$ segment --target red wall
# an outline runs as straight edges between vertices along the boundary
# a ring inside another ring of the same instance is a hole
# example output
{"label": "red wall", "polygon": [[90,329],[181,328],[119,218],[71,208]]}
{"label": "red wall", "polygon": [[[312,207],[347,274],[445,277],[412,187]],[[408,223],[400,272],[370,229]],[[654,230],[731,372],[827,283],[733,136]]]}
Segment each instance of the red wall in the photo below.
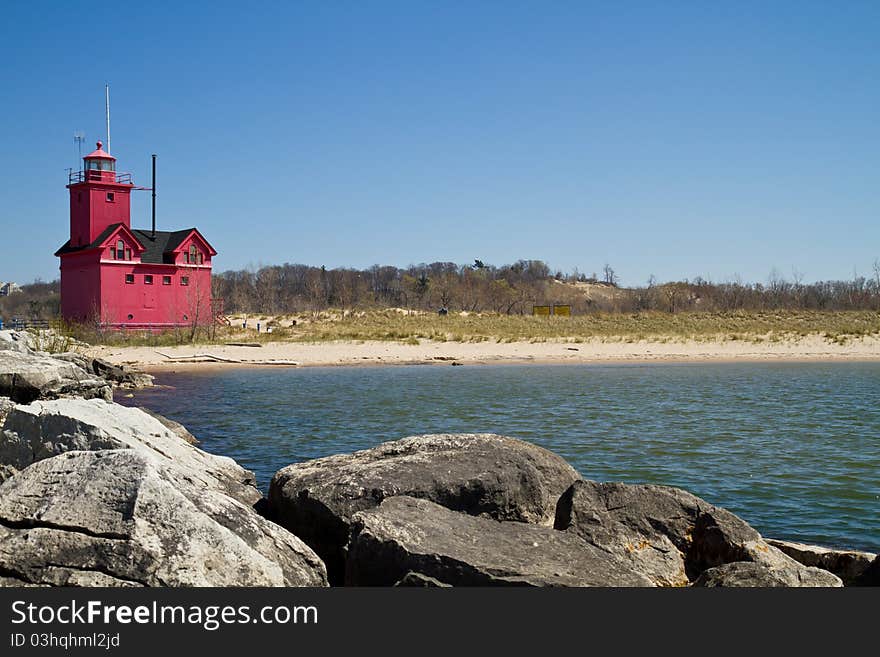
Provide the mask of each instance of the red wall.
{"label": "red wall", "polygon": [[[212,321],[210,302],[211,296],[211,267],[196,267],[144,264],[128,262],[103,262],[100,271],[100,289],[103,308],[102,319],[105,323],[117,325],[160,327],[193,323],[206,324]],[[134,274],[134,283],[125,283],[125,274]],[[145,284],[145,275],[153,276],[153,284]],[[163,284],[163,276],[171,276],[170,286]],[[189,277],[189,286],[181,285],[181,279],[185,276]]]}
{"label": "red wall", "polygon": [[[111,224],[122,223],[130,229],[130,185],[110,183],[84,183],[70,186],[70,224],[71,246],[82,246],[90,243]],[[111,202],[107,200],[107,193],[114,193],[114,200]]]}
{"label": "red wall", "polygon": [[96,252],[79,253],[69,254],[61,258],[61,309],[62,315],[66,320],[80,322],[98,317],[98,294],[100,280]]}

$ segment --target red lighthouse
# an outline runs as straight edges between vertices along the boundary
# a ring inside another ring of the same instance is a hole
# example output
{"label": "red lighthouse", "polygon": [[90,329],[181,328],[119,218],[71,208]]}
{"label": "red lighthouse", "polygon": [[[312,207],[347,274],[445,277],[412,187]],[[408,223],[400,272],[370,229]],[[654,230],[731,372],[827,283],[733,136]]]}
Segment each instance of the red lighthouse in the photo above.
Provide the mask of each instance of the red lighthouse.
{"label": "red lighthouse", "polygon": [[139,230],[131,228],[130,210],[131,174],[116,172],[116,158],[104,151],[100,140],[95,151],[85,156],[83,171],[70,173],[68,188],[70,192],[70,238],[55,254],[61,258],[61,313],[66,320],[76,322],[98,322],[104,326],[159,329],[177,326],[210,323],[213,319],[211,304],[211,261],[216,252],[195,227],[174,231]]}

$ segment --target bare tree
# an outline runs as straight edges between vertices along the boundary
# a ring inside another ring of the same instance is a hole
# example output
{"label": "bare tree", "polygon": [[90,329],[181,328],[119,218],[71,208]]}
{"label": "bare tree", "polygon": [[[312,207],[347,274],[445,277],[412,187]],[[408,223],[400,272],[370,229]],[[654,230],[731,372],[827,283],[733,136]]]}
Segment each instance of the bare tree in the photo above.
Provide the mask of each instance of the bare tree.
{"label": "bare tree", "polygon": [[604,282],[613,285],[617,285],[619,280],[614,270],[610,265],[611,264],[606,263],[603,268]]}

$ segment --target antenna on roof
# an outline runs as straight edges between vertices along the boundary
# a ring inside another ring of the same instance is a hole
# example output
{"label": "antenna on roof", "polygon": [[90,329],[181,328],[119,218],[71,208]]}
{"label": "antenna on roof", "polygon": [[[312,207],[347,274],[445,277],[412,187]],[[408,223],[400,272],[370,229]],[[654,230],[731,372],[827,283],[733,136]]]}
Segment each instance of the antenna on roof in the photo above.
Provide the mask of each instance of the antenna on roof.
{"label": "antenna on roof", "polygon": [[110,111],[109,88],[109,84],[105,84],[105,104],[106,126],[106,131],[107,147],[106,152],[110,153],[111,144],[110,143]]}
{"label": "antenna on roof", "polygon": [[82,145],[85,139],[85,135],[84,131],[80,130],[75,130],[73,137],[78,150],[78,154],[79,160],[77,164],[77,170],[79,170],[79,165],[81,164],[82,156]]}

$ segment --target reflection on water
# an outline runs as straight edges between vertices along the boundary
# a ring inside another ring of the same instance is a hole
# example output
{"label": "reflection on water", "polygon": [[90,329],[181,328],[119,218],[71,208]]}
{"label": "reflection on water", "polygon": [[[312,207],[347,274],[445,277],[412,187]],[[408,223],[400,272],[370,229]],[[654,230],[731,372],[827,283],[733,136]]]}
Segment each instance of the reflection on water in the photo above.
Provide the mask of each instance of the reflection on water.
{"label": "reflection on water", "polygon": [[263,489],[274,472],[288,463],[370,447],[380,442],[419,433],[452,432],[494,432],[529,440],[561,454],[587,478],[680,486],[739,514],[767,536],[880,551],[880,363],[787,364],[667,364],[580,366],[506,366],[266,369],[244,369],[160,375],[157,381],[172,388],[137,391],[135,399],[119,399],[122,403],[147,406],[183,423],[200,439],[205,450],[229,456],[255,472]]}

